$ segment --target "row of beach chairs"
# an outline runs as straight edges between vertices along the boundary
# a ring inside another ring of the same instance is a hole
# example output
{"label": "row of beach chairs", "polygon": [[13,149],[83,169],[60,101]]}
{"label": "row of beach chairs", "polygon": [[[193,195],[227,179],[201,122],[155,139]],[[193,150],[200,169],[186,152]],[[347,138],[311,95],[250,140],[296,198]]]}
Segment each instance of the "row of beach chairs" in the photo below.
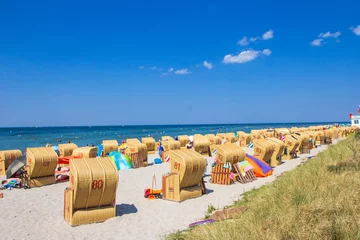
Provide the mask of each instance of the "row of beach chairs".
{"label": "row of beach chairs", "polygon": [[[211,148],[216,152],[216,160],[211,173],[211,179],[212,183],[228,185],[236,181],[243,183],[249,182],[257,179],[253,172],[244,165],[246,157],[242,144],[250,139],[254,144],[254,155],[271,166],[276,166],[283,160],[294,158],[297,153],[307,153],[318,144],[328,144],[336,138],[343,137],[357,130],[353,128],[325,129],[321,127],[303,129],[282,129],[254,131],[249,134],[238,132],[238,139],[233,133],[213,135],[194,135],[194,142],[199,144],[193,149],[184,149],[184,143],[188,141],[187,136],[179,136],[177,141],[169,137],[163,137],[162,142],[164,150],[170,159],[170,173],[163,175],[162,184],[162,193],[163,199],[180,202],[192,198],[199,197],[206,192],[203,176],[206,168],[206,157],[212,153]],[[59,151],[61,156],[78,156],[69,162],[70,172],[69,186],[64,193],[64,218],[72,226],[96,222],[102,222],[116,215],[116,191],[118,183],[118,173],[113,161],[107,156],[109,152],[121,150],[116,140],[103,141],[102,157],[96,157],[98,149],[91,147],[78,148],[75,144],[59,144]],[[55,183],[54,173],[58,163],[59,156],[52,148],[48,147],[28,148],[25,167],[28,184],[32,187],[37,187]],[[135,153],[141,166],[147,166],[147,158],[148,152],[155,152],[156,141],[148,137],[147,141],[134,139],[128,139],[125,154],[135,158]],[[22,154],[18,149],[8,151],[0,151],[0,169],[2,174],[13,160],[19,158]]]}

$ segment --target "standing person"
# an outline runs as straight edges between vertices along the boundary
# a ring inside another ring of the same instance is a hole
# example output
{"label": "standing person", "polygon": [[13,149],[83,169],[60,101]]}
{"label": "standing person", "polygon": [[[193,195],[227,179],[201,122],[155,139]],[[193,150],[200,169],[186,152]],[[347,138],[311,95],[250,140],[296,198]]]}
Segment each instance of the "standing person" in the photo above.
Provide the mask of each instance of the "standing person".
{"label": "standing person", "polygon": [[160,140],[158,141],[160,142],[159,149],[159,155],[161,159],[162,157],[162,155],[164,150],[162,145],[162,141]]}

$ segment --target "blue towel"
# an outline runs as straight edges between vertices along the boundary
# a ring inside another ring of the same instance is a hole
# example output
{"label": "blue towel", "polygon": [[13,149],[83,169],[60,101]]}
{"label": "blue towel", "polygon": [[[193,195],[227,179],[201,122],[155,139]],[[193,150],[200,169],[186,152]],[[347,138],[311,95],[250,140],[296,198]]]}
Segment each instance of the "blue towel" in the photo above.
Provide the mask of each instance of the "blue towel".
{"label": "blue towel", "polygon": [[98,145],[98,148],[97,157],[101,157],[103,149],[103,146],[102,145]]}

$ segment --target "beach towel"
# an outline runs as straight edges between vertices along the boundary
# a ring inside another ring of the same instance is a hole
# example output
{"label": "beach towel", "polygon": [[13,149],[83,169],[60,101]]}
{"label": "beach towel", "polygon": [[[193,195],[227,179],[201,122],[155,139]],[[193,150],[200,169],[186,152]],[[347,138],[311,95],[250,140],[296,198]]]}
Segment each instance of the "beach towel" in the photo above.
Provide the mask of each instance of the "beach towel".
{"label": "beach towel", "polygon": [[273,171],[273,169],[266,163],[260,159],[257,158],[250,155],[246,154],[245,160],[249,162],[253,167],[253,170],[256,177],[266,177],[272,175]]}
{"label": "beach towel", "polygon": [[102,145],[98,145],[97,148],[98,148],[97,157],[101,157],[102,156],[103,146]]}
{"label": "beach towel", "polygon": [[154,161],[155,164],[161,164],[162,162],[160,158],[155,158]]}
{"label": "beach towel", "polygon": [[113,161],[117,169],[118,170],[127,169],[131,169],[132,167],[132,163],[130,159],[127,155],[122,154],[119,152],[110,152],[109,154],[109,158]]}
{"label": "beach towel", "polygon": [[67,157],[59,157],[58,160],[58,164],[68,164],[70,163],[70,159],[78,159],[82,157],[76,156],[69,156]]}
{"label": "beach towel", "polygon": [[4,182],[2,183],[4,187],[4,188],[9,189],[15,188],[16,187],[20,188],[21,184],[21,182],[19,178],[12,178],[4,180]]}
{"label": "beach towel", "polygon": [[249,162],[245,160],[246,161],[242,161],[237,163],[238,167],[238,168],[243,176],[246,176],[246,171],[248,171],[254,169],[254,168]]}
{"label": "beach towel", "polygon": [[58,146],[52,146],[53,150],[57,153],[58,156],[60,156],[60,152]]}
{"label": "beach towel", "polygon": [[253,144],[254,143],[250,142],[247,147],[252,148],[253,148]]}

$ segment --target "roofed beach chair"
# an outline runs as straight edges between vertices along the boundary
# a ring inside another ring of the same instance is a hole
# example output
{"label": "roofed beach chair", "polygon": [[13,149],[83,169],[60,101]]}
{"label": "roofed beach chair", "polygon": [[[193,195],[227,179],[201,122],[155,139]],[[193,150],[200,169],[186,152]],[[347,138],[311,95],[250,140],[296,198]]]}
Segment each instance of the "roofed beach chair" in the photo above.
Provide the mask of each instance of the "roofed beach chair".
{"label": "roofed beach chair", "polygon": [[163,175],[162,180],[162,191],[163,199],[174,201],[181,202],[188,199],[202,196],[202,194],[206,192],[205,186],[203,180],[203,176],[206,166],[206,161],[204,157],[198,153],[189,149],[184,150],[173,150],[169,152],[170,158],[170,173]]}
{"label": "roofed beach chair", "polygon": [[64,190],[64,219],[72,226],[94,223],[103,222],[111,218],[116,216],[116,192],[118,184],[118,172],[112,160],[106,157],[107,158],[85,158],[70,162],[70,167],[71,171],[70,176],[69,187]]}

